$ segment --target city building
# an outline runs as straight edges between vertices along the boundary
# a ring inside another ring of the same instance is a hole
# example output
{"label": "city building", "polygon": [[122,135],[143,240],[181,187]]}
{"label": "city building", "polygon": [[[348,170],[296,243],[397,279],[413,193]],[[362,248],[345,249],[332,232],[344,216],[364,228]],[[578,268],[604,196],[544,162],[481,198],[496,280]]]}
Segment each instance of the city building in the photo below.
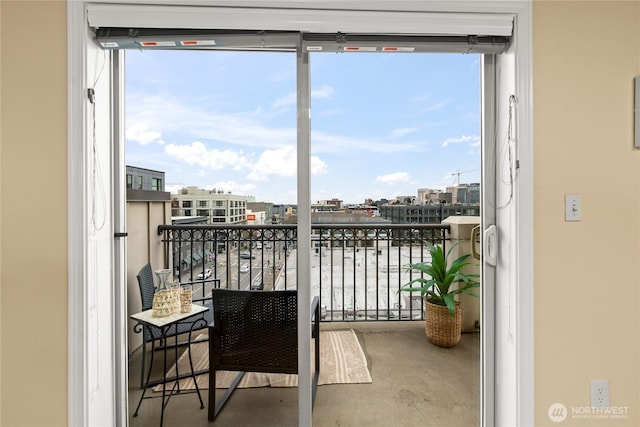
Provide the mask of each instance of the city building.
{"label": "city building", "polygon": [[254,213],[259,212],[264,212],[265,220],[266,221],[262,223],[267,223],[272,224],[274,219],[274,207],[273,203],[265,202],[255,202],[247,201],[246,207],[247,213],[252,212]]}
{"label": "city building", "polygon": [[439,224],[445,219],[450,216],[480,216],[480,208],[479,204],[457,204],[442,203],[438,204],[417,205],[397,204],[390,204],[379,206],[381,216],[395,224]]}
{"label": "city building", "polygon": [[480,203],[480,183],[471,183],[469,184],[460,184],[456,186],[447,187],[446,191],[452,195],[452,200],[449,202],[456,203]]}
{"label": "city building", "polygon": [[293,204],[284,204],[280,205],[273,205],[273,224],[288,224],[295,223],[295,215],[297,211],[297,205]]}
{"label": "city building", "polygon": [[445,192],[439,189],[419,188],[417,191],[417,196],[418,202],[423,204],[434,203],[439,203],[443,201],[447,203],[452,203],[452,196],[451,192],[447,191]]}
{"label": "city building", "polygon": [[341,210],[343,206],[343,201],[335,198],[329,200],[319,200],[316,204],[312,204],[311,208],[312,212],[320,212],[324,211],[328,212]]}
{"label": "city building", "polygon": [[365,214],[370,217],[379,217],[380,215],[378,208],[378,206],[370,204],[364,204],[362,205],[346,205],[342,211],[347,212]]}
{"label": "city building", "polygon": [[[246,224],[253,225],[262,225],[267,224],[267,216],[265,211],[254,211],[248,208],[246,214],[247,220]],[[269,219],[269,225],[271,223]]]}
{"label": "city building", "polygon": [[164,192],[165,175],[164,172],[127,165],[126,168],[126,188],[129,189],[142,190],[157,191]]}
{"label": "city building", "polygon": [[245,224],[247,219],[246,216],[247,202],[245,196],[231,194],[213,190],[213,191],[201,189],[193,186],[182,188],[177,194],[172,194],[172,216],[198,216],[209,217],[209,223]]}
{"label": "city building", "polygon": [[400,195],[401,196],[396,196],[395,201],[396,203],[401,204],[416,204],[417,202],[416,196]]}

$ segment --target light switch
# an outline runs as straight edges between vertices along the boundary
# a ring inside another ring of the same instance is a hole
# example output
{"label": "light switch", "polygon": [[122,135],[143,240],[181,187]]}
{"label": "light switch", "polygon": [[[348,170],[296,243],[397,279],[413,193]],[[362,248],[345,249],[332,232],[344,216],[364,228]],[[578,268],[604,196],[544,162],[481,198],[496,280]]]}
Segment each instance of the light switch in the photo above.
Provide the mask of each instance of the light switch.
{"label": "light switch", "polygon": [[580,195],[565,195],[565,221],[581,221],[581,200]]}

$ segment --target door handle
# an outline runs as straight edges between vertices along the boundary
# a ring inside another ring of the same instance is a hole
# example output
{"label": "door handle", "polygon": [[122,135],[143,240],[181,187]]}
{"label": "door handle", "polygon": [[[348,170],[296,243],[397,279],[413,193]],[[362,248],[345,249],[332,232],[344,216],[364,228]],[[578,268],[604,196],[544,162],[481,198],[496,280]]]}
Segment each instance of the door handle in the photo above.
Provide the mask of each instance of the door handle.
{"label": "door handle", "polygon": [[482,250],[483,259],[488,265],[493,266],[497,266],[497,227],[492,224],[487,227],[484,232],[483,241],[483,252]]}

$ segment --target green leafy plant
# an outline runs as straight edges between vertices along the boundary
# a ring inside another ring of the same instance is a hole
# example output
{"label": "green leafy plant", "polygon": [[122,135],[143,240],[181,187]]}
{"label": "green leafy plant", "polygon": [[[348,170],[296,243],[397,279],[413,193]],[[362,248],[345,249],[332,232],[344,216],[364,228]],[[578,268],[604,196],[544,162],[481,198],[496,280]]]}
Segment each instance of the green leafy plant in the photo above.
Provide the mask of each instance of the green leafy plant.
{"label": "green leafy plant", "polygon": [[428,302],[447,307],[451,317],[455,316],[455,295],[464,293],[478,298],[477,294],[470,290],[479,286],[479,274],[465,274],[460,271],[472,263],[467,261],[469,254],[464,255],[456,259],[449,264],[449,257],[453,249],[462,242],[460,241],[453,245],[445,254],[442,246],[427,242],[428,249],[431,257],[430,261],[409,264],[407,269],[421,272],[421,276],[410,281],[402,287],[401,291],[420,291],[422,296],[426,298]]}

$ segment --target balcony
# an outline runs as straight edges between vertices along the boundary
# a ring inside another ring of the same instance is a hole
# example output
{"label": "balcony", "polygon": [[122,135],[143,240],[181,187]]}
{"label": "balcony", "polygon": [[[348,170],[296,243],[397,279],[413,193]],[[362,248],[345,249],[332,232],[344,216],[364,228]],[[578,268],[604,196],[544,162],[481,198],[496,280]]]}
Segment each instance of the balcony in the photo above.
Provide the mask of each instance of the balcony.
{"label": "balcony", "polygon": [[[344,384],[319,386],[313,411],[313,426],[479,426],[480,356],[479,333],[465,333],[457,346],[450,349],[439,348],[426,341],[423,322],[405,321],[388,322],[331,322],[322,324],[320,329],[354,329],[366,355],[373,382],[369,384]],[[208,423],[206,408],[201,410],[196,396],[192,394],[172,397],[165,410],[165,426],[297,426],[297,388],[265,388],[237,389],[213,424]],[[138,383],[140,362],[138,353],[130,362],[129,402],[131,427],[158,426],[160,417],[160,398],[143,401],[138,417],[133,418],[131,414],[140,395]],[[207,394],[206,389],[202,396],[206,403]]]}
{"label": "balcony", "polygon": [[[314,425],[468,425],[479,425],[480,355],[480,338],[476,327],[480,309],[471,307],[463,322],[465,333],[459,345],[450,349],[436,347],[427,341],[424,331],[424,315],[420,296],[397,291],[415,275],[405,268],[408,263],[423,261],[428,254],[425,242],[449,246],[478,221],[477,216],[464,224],[420,225],[312,225],[311,294],[320,296],[323,320],[321,330],[354,329],[367,358],[373,382],[369,384],[324,385],[319,387],[313,414]],[[167,267],[172,269],[181,282],[193,282],[195,294],[207,296],[214,285],[234,289],[296,289],[298,282],[296,271],[297,242],[295,225],[271,225],[267,226],[191,225],[181,226],[159,225],[157,244]],[[265,425],[297,425],[297,389],[283,388],[237,389],[215,423],[222,426]],[[195,395],[172,396],[165,413],[165,426],[208,425],[206,409],[201,410]],[[160,399],[152,399],[143,403],[138,417],[130,419],[130,426],[159,425]],[[135,408],[139,395],[140,349],[131,353],[130,367],[129,408]],[[468,251],[469,244],[458,247]],[[207,279],[206,269],[213,273]]]}

